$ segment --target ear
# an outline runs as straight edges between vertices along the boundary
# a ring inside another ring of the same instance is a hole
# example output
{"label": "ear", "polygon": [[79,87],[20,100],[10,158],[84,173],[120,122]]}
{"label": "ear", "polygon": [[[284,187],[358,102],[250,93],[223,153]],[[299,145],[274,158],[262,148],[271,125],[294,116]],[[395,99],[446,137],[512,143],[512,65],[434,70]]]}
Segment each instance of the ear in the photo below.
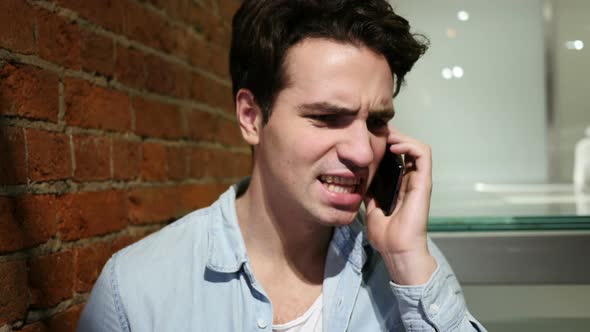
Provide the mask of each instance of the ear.
{"label": "ear", "polygon": [[250,90],[244,89],[240,89],[236,95],[236,112],[237,118],[241,131],[243,137],[247,143],[253,146],[259,143],[261,131],[263,126],[263,120],[262,111],[255,101],[254,96]]}

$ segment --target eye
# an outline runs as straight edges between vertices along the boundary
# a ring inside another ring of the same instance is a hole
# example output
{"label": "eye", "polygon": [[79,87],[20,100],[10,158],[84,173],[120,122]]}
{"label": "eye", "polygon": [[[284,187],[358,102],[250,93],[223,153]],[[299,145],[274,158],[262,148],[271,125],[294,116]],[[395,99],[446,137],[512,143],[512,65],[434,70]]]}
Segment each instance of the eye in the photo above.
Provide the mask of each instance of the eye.
{"label": "eye", "polygon": [[387,127],[387,120],[386,120],[382,118],[371,118],[367,119],[367,126],[369,130],[379,130],[384,128]]}

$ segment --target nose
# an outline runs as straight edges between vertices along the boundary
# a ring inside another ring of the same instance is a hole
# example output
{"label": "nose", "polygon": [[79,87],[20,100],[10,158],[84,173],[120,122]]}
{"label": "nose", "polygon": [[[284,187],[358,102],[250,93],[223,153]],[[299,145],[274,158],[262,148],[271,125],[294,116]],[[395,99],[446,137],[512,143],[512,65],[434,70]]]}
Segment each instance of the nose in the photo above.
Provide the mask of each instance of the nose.
{"label": "nose", "polygon": [[339,157],[343,163],[350,167],[359,168],[368,167],[374,159],[374,154],[371,142],[371,134],[364,121],[357,121],[347,129],[349,130],[344,131],[340,144],[338,144],[337,151]]}

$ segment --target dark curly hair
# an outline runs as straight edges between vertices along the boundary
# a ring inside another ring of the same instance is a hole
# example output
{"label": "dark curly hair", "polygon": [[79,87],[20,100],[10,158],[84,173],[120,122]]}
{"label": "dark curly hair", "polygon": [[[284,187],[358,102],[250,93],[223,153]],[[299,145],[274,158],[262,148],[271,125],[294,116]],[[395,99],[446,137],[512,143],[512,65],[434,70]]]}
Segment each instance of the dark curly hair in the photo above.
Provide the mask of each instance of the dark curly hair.
{"label": "dark curly hair", "polygon": [[263,121],[267,122],[277,95],[286,85],[284,62],[286,54],[289,48],[306,38],[320,38],[366,46],[386,58],[396,82],[394,95],[398,94],[406,74],[428,47],[428,41],[424,36],[411,33],[408,21],[394,12],[390,4],[385,0],[245,0],[233,18],[230,57],[230,69],[234,99],[239,89],[245,88],[251,91],[263,113]]}

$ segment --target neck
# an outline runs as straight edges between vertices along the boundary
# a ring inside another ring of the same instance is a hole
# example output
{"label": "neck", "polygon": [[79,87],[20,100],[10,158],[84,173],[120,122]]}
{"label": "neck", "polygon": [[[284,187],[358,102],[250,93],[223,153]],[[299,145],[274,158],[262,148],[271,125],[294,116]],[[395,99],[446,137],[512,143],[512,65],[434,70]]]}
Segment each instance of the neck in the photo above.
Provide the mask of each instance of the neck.
{"label": "neck", "polygon": [[[325,259],[333,228],[322,225],[315,221],[305,217],[300,211],[293,211],[280,202],[273,201],[272,191],[265,187],[254,171],[248,188],[244,194],[237,199],[236,206],[238,219],[247,250],[255,271],[277,271],[277,269],[289,270],[306,282],[319,283],[323,280],[323,271]],[[264,262],[262,265],[257,262]]]}

